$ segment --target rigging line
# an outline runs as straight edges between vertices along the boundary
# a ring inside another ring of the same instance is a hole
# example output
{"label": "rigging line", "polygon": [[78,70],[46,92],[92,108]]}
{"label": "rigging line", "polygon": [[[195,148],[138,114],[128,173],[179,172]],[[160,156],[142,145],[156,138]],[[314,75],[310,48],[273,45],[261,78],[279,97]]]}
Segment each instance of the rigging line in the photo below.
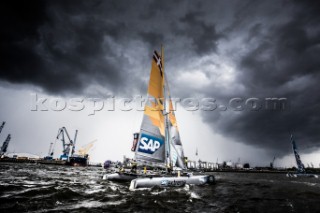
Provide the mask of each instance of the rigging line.
{"label": "rigging line", "polygon": [[134,113],[131,127],[131,132],[134,132],[132,133],[136,132],[135,126],[137,119],[137,113],[134,109],[133,113]]}

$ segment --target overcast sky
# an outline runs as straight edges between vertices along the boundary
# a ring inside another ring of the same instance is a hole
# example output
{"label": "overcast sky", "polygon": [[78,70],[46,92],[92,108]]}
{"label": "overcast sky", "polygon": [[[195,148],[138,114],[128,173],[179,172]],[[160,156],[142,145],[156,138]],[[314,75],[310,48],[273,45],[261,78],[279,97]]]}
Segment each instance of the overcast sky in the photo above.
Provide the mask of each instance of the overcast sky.
{"label": "overcast sky", "polygon": [[[153,51],[163,44],[165,49],[165,68],[173,98],[214,98],[218,108],[212,111],[188,111],[178,104],[177,117],[186,156],[193,159],[197,147],[201,159],[211,161],[234,161],[249,162],[254,165],[268,165],[275,155],[279,166],[294,166],[289,134],[294,134],[305,164],[312,162],[318,167],[320,160],[320,114],[320,83],[320,5],[311,1],[136,1],[2,1],[0,9],[1,22],[0,77],[0,120],[8,122],[0,136],[1,143],[9,132],[13,135],[8,151],[25,152],[45,156],[60,127],[66,126],[70,134],[79,129],[78,147],[98,138],[95,147],[91,152],[92,161],[103,161],[107,159],[121,159],[122,155],[133,156],[130,152],[133,132],[138,131],[142,118],[142,111],[109,111],[105,108],[89,116],[93,107],[90,98],[129,97],[146,94]],[[61,98],[66,102],[73,98],[85,98],[85,108],[81,111],[54,111],[47,105],[49,111],[32,111],[34,94],[41,98]],[[285,110],[271,110],[265,108],[265,98],[286,98]],[[229,102],[233,98],[243,98],[244,110],[236,112]],[[263,106],[258,110],[251,110],[249,103],[245,106],[245,100],[256,97]],[[57,157],[62,146],[58,142],[55,153]]]}

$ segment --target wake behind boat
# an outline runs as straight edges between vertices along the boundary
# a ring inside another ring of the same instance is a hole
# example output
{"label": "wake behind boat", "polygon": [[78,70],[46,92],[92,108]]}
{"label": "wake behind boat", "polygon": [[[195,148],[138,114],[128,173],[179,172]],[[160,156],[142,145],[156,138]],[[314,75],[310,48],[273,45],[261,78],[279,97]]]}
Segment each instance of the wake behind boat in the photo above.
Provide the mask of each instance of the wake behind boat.
{"label": "wake behind boat", "polygon": [[[170,93],[169,85],[167,79],[164,68],[164,52],[161,47],[161,55],[156,51],[154,51],[151,67],[148,89],[148,97],[145,105],[143,119],[139,133],[134,133],[134,138],[133,145],[131,149],[135,154],[135,168],[142,168],[147,167],[156,169],[156,171],[146,171],[145,168],[143,174],[141,171],[129,172],[118,172],[104,175],[104,179],[116,181],[123,181],[132,180],[131,185],[131,189],[156,186],[181,186],[185,184],[192,184],[201,185],[214,182],[214,176],[208,175],[180,176],[180,172],[186,170],[185,158],[176,118]],[[176,174],[171,173],[176,171]]]}

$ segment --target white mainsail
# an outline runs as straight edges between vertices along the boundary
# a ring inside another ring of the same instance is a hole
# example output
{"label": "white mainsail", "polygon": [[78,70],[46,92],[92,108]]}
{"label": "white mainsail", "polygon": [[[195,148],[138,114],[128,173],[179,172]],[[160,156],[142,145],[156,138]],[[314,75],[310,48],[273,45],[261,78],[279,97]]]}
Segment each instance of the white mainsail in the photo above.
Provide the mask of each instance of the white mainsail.
{"label": "white mainsail", "polygon": [[166,78],[166,82],[169,100],[169,116],[170,143],[171,161],[173,166],[176,166],[181,168],[185,168],[184,159],[184,155],[182,143],[180,137],[179,131],[176,118],[174,111],[173,105],[170,93],[169,85]]}

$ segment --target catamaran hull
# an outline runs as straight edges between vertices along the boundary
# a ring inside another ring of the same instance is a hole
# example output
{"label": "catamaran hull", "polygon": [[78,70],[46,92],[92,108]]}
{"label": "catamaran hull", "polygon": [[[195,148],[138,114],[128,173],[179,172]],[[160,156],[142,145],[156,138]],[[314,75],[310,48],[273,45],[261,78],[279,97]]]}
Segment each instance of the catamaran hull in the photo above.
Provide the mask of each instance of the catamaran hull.
{"label": "catamaran hull", "polygon": [[114,173],[112,174],[106,174],[103,176],[103,180],[120,181],[126,181],[128,182],[139,177],[138,176],[137,174],[118,173]]}
{"label": "catamaran hull", "polygon": [[306,174],[292,173],[287,173],[286,176],[290,178],[305,177],[311,177],[318,178],[318,175],[314,174]]}
{"label": "catamaran hull", "polygon": [[155,186],[164,187],[182,187],[187,184],[196,185],[214,184],[215,183],[215,179],[213,175],[203,175],[199,176],[181,177],[161,177],[143,178],[139,178],[132,180],[130,186],[129,190],[133,190],[141,188],[150,188]]}

